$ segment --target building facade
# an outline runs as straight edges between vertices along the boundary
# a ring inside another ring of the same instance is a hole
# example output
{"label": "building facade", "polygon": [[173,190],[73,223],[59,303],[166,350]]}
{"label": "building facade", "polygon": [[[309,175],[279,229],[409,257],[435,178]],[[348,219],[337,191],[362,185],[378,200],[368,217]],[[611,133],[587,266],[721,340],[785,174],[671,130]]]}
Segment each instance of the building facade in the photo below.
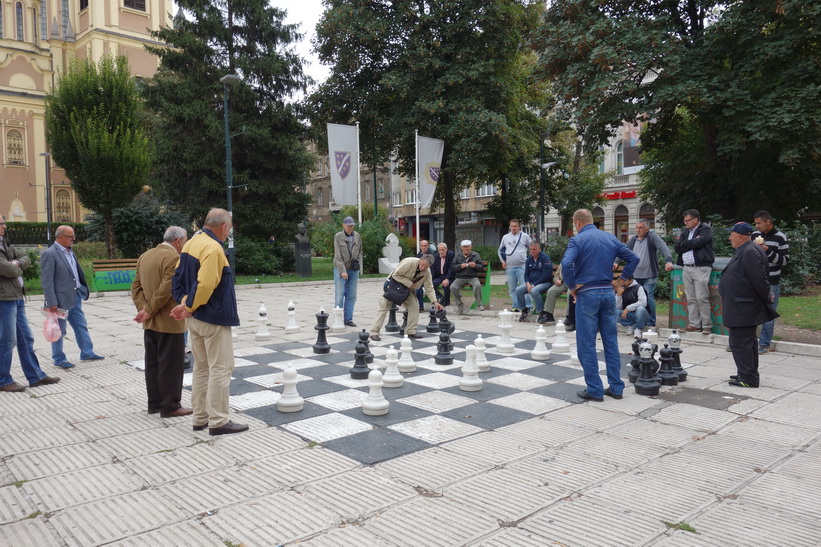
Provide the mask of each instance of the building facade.
{"label": "building facade", "polygon": [[[150,37],[149,30],[171,24],[171,0],[0,0],[0,151],[2,158],[0,169],[0,210],[8,221],[47,221],[47,205],[50,205],[52,222],[81,222],[88,212],[79,202],[64,171],[52,163],[46,141],[44,97],[74,58],[98,60],[105,54],[127,56],[133,75],[148,78],[156,72],[160,60],[143,49],[146,44],[161,45]],[[48,186],[51,202],[46,199]]]}

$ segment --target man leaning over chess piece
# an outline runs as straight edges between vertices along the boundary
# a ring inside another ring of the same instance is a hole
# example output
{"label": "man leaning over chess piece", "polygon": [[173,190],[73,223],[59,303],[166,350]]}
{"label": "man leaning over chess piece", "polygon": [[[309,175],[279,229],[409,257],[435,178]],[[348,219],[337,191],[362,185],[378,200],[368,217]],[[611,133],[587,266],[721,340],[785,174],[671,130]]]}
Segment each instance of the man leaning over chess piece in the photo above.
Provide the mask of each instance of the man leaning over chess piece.
{"label": "man leaning over chess piece", "polygon": [[[416,333],[419,314],[417,297],[414,291],[423,286],[428,294],[434,294],[430,268],[434,260],[434,256],[430,254],[423,254],[421,258],[411,257],[403,259],[389,276],[411,290],[402,305],[408,313],[408,320],[405,332],[408,338],[415,339],[423,338]],[[370,330],[370,339],[376,341],[381,341],[379,334],[392,303],[383,296],[379,302],[379,307],[374,322]],[[438,310],[444,309],[442,305],[436,300],[432,305]]]}
{"label": "man leaning over chess piece", "polygon": [[33,348],[34,339],[26,317],[22,275],[24,270],[32,264],[26,253],[11,246],[5,238],[6,225],[4,218],[0,215],[0,391],[11,392],[24,392],[26,387],[15,382],[10,373],[14,348],[17,347],[21,367],[30,387],[35,387],[59,382],[60,378],[47,376],[42,370]]}
{"label": "man leaning over chess piece", "polygon": [[144,331],[145,365],[145,379],[149,414],[160,413],[162,418],[190,415],[193,409],[180,405],[185,361],[185,324],[172,318],[170,314],[176,304],[171,294],[171,281],[179,259],[179,255],[187,240],[186,230],[177,226],[171,226],[165,231],[162,243],[142,254],[138,259],[135,278],[131,288],[131,296],[138,312],[133,321],[143,325]]}

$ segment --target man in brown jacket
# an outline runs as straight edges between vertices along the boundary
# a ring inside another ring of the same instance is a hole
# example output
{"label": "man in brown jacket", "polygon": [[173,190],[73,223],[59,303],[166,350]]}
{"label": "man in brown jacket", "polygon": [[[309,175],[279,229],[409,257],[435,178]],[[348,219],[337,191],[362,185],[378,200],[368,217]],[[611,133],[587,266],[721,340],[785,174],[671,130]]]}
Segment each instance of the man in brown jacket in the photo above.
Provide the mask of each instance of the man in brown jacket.
{"label": "man in brown jacket", "polygon": [[144,326],[145,365],[145,378],[148,400],[148,414],[160,413],[162,418],[190,415],[193,409],[182,407],[180,403],[184,368],[184,341],[185,323],[171,317],[170,312],[177,305],[171,294],[171,279],[175,271],[181,250],[188,239],[185,229],[173,225],[165,231],[162,243],[140,256],[131,290],[132,299],[138,311],[134,321]]}

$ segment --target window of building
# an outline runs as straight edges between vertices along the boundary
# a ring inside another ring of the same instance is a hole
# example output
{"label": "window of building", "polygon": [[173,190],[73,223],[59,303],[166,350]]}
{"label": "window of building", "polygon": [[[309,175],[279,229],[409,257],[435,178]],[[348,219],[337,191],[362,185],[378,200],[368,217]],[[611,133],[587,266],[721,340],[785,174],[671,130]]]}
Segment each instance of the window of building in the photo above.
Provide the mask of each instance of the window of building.
{"label": "window of building", "polygon": [[47,28],[47,4],[46,0],[41,0],[40,11],[40,34],[42,39],[48,39]]}
{"label": "window of building", "polygon": [[487,183],[477,188],[476,196],[479,197],[496,196],[496,185],[493,183]]}
{"label": "window of building", "polygon": [[460,192],[460,199],[469,199],[470,197],[470,187],[467,187]]}
{"label": "window of building", "polygon": [[16,129],[9,129],[6,134],[7,162],[10,164],[25,164],[24,142],[22,132]]}
{"label": "window of building", "polygon": [[415,189],[413,190],[406,190],[405,193],[405,203],[408,204],[415,204],[416,202],[416,191]]}
{"label": "window of building", "polygon": [[88,0],[80,0],[80,9],[81,11],[87,8],[88,6]]}
{"label": "window of building", "polygon": [[68,36],[69,18],[69,4],[68,0],[61,0],[61,25],[63,40]]}
{"label": "window of building", "polygon": [[23,8],[22,3],[18,2],[16,5],[16,36],[18,41],[23,41],[24,37],[23,28]]}
{"label": "window of building", "polygon": [[624,175],[624,161],[623,142],[619,141],[616,146],[616,165],[617,175]]}
{"label": "window of building", "polygon": [[56,191],[55,208],[56,221],[61,222],[72,222],[71,207],[71,200],[70,191],[63,189]]}
{"label": "window of building", "polygon": [[323,188],[319,188],[317,191],[317,205],[323,205],[324,203],[323,197],[324,191],[323,193]]}
{"label": "window of building", "polygon": [[645,203],[641,205],[639,212],[639,218],[645,219],[649,222],[649,226],[650,230],[655,229],[655,211],[654,206],[648,203]]}
{"label": "window of building", "polygon": [[401,193],[398,192],[393,194],[393,200],[392,205],[395,207],[399,207],[402,205],[401,200]]}
{"label": "window of building", "polygon": [[124,0],[124,6],[128,8],[140,11],[145,11],[145,0]]}
{"label": "window of building", "polygon": [[629,234],[629,210],[623,205],[618,205],[614,211],[614,233],[618,239],[624,243],[628,242]]}
{"label": "window of building", "polygon": [[371,185],[369,184],[365,184],[365,193],[364,200],[366,201],[370,201],[371,199]]}
{"label": "window of building", "polygon": [[594,221],[594,225],[596,225],[598,229],[604,229],[604,223],[605,217],[603,209],[600,207],[594,207],[592,211],[591,210]]}
{"label": "window of building", "polygon": [[4,38],[3,29],[3,15],[2,4],[0,4],[0,38]]}

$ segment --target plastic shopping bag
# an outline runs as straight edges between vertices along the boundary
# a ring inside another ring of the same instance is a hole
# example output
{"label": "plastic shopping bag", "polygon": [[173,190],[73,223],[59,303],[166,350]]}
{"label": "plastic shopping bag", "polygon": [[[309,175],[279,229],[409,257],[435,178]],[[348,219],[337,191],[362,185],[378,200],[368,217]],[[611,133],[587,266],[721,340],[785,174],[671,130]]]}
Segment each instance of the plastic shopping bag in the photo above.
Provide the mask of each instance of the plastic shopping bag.
{"label": "plastic shopping bag", "polygon": [[60,339],[62,335],[58,319],[58,314],[54,312],[46,312],[46,318],[43,325],[44,336],[48,342],[55,342]]}

